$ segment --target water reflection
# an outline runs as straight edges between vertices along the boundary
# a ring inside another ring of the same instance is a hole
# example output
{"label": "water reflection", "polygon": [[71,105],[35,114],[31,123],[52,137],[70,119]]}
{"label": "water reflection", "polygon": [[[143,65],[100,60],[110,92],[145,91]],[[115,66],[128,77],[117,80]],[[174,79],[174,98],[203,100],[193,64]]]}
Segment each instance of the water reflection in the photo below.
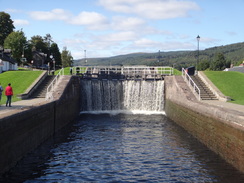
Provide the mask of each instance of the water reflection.
{"label": "water reflection", "polygon": [[181,128],[162,115],[133,115],[123,114],[110,116],[105,114],[101,115],[88,115],[81,115],[80,121],[72,126],[63,131],[45,143],[21,162],[9,173],[2,177],[1,182],[105,182],[219,182],[223,183],[232,182],[244,182],[244,176],[224,161],[218,156],[209,150]]}

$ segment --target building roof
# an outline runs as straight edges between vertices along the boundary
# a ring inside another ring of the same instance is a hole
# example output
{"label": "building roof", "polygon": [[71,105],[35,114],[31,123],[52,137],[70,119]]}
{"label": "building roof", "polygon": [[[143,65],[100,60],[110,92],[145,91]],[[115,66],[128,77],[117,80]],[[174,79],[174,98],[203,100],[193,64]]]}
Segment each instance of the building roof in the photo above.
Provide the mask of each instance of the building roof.
{"label": "building roof", "polygon": [[11,64],[15,64],[16,62],[17,61],[10,56],[11,51],[7,50],[4,50],[4,53],[0,52],[0,59],[4,61],[10,62]]}

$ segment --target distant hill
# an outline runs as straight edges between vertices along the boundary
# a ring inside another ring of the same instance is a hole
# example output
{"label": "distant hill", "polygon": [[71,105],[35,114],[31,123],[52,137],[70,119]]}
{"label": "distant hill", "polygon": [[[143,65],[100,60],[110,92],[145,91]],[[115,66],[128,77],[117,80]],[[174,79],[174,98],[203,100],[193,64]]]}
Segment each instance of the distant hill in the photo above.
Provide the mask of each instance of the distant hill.
{"label": "distant hill", "polygon": [[[84,59],[75,60],[73,65],[91,65],[89,66],[98,65],[137,65],[160,66],[174,66],[179,69],[193,65],[195,65],[197,61],[197,57],[198,53],[197,50],[192,51],[171,51],[167,52],[145,53],[133,53],[129,54],[103,58],[87,58],[87,64]],[[223,53],[227,60],[231,60],[231,63],[236,64],[244,60],[244,42],[240,43],[237,43],[223,46],[213,47],[203,50],[199,50],[199,61],[207,60],[211,62],[217,53]]]}

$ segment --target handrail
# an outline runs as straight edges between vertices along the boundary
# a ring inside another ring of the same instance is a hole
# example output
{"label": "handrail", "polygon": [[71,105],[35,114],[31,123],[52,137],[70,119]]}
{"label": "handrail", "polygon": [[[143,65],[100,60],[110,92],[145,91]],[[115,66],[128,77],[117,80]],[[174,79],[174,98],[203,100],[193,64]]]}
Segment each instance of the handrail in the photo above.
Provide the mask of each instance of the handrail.
{"label": "handrail", "polygon": [[198,86],[196,84],[192,79],[184,68],[182,68],[182,76],[187,83],[190,87],[192,90],[194,94],[195,92],[198,99],[199,100],[201,100],[200,94],[200,90]]}
{"label": "handrail", "polygon": [[56,76],[47,88],[45,100],[53,100],[53,95],[54,87],[57,83],[59,79],[61,76],[62,75],[64,75],[64,68],[62,68],[58,73]]}
{"label": "handrail", "polygon": [[73,72],[73,74],[82,74],[88,72],[90,73],[88,74],[98,74],[102,72],[104,72],[108,74],[110,74],[110,72],[120,74],[124,74],[136,75],[137,73],[152,74],[156,74],[173,75],[174,73],[174,72],[173,68],[168,66],[162,67],[158,66],[160,67],[141,66],[76,66],[72,68]]}

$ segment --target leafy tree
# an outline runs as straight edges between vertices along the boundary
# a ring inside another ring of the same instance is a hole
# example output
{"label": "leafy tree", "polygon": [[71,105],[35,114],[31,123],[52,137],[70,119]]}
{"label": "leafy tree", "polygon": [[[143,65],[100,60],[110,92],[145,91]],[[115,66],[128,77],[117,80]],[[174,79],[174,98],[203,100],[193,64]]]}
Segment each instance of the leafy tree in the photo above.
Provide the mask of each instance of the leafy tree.
{"label": "leafy tree", "polygon": [[33,50],[39,51],[45,53],[49,52],[48,51],[48,48],[42,37],[42,36],[37,35],[32,37],[31,38],[30,43],[32,47]]}
{"label": "leafy tree", "polygon": [[27,59],[27,63],[29,63],[30,64],[33,59],[32,46],[30,42],[31,41],[27,41],[24,47],[23,52],[23,56]]}
{"label": "leafy tree", "polygon": [[203,71],[209,68],[210,66],[210,64],[208,60],[204,60],[199,62],[197,67],[199,71]]}
{"label": "leafy tree", "polygon": [[[4,44],[4,48],[6,48],[11,49],[13,58],[18,61],[19,64],[21,58],[27,43],[25,35],[23,31],[21,30],[19,31],[15,31],[9,34],[5,40]],[[24,55],[23,56],[24,58]]]}
{"label": "leafy tree", "polygon": [[52,38],[50,34],[46,34],[46,37],[45,35],[43,39],[47,49],[47,52],[43,52],[47,54],[47,62],[51,62],[51,58],[50,57],[51,53],[50,46],[51,48],[51,43],[53,43],[53,42]]}
{"label": "leafy tree", "polygon": [[211,70],[220,71],[225,69],[225,68],[230,66],[230,62],[227,61],[223,53],[219,53],[215,55],[214,61],[211,62],[210,67]]}
{"label": "leafy tree", "polygon": [[61,54],[59,50],[58,45],[53,41],[51,35],[49,34],[45,34],[47,35],[43,37],[38,35],[36,36],[31,37],[31,40],[30,40],[33,50],[39,51],[45,53],[47,55],[47,59],[46,59],[45,63],[50,63],[50,66],[53,67],[53,60],[49,57],[52,55],[55,61],[55,65],[61,65]]}
{"label": "leafy tree", "polygon": [[67,50],[67,47],[64,47],[62,52],[61,57],[63,67],[67,67],[72,66],[73,62],[73,58],[70,51]]}
{"label": "leafy tree", "polygon": [[13,24],[13,23],[12,19],[11,19],[9,14],[4,12],[0,12],[0,45],[2,46],[4,45],[4,41],[6,38],[15,28]]}
{"label": "leafy tree", "polygon": [[60,66],[62,65],[61,58],[61,54],[59,50],[58,45],[56,43],[52,43],[50,47],[50,53],[52,54],[54,59],[55,59],[55,65]]}

